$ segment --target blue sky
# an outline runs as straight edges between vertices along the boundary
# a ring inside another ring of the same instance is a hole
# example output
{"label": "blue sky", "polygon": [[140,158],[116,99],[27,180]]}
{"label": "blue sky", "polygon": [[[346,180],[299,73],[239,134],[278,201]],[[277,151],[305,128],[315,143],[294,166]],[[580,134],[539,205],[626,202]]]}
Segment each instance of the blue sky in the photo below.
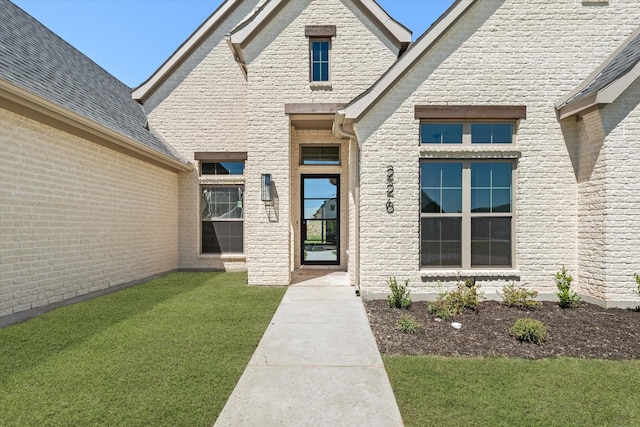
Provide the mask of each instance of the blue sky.
{"label": "blue sky", "polygon": [[[135,87],[147,79],[189,36],[220,4],[223,0],[11,0],[16,4],[129,86]],[[415,40],[452,4],[454,0],[378,0],[379,4],[393,17],[413,31]]]}

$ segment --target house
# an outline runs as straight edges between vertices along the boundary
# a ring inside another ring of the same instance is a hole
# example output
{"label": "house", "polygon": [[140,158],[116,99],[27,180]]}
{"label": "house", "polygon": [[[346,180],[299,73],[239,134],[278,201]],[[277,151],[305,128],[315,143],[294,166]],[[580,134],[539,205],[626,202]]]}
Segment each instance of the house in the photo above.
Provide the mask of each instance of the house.
{"label": "house", "polygon": [[547,299],[556,293],[552,275],[564,265],[573,274],[575,287],[587,300],[609,306],[637,306],[633,273],[640,270],[640,204],[632,197],[640,191],[640,27],[637,0],[458,0],[416,41],[373,0],[226,0],[147,81],[132,91],[8,0],[0,0],[0,200],[0,322],[7,324],[60,305],[176,270],[247,270],[249,285],[287,285],[299,271],[348,271],[351,283],[367,299],[386,295],[388,276],[409,279],[414,298],[429,298],[461,277],[475,277],[489,298],[511,281],[538,290]]}

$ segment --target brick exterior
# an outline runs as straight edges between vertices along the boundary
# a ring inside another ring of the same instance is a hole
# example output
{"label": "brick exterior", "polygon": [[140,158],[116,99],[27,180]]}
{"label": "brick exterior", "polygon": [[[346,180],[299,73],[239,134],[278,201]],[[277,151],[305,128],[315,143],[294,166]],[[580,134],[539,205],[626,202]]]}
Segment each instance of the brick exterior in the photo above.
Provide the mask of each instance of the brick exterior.
{"label": "brick exterior", "polygon": [[[434,294],[436,280],[442,280],[445,288],[458,273],[480,277],[485,293],[493,294],[511,280],[550,296],[555,293],[554,274],[564,264],[574,277],[577,290],[595,298],[620,301],[633,298],[633,268],[639,264],[637,223],[628,216],[637,204],[631,195],[638,182],[638,153],[633,142],[638,139],[637,112],[637,83],[624,98],[603,110],[601,123],[587,116],[579,126],[560,125],[553,104],[576,86],[635,29],[640,17],[640,10],[635,0],[617,1],[603,7],[586,6],[571,0],[548,1],[486,0],[477,2],[434,47],[422,57],[355,126],[362,148],[361,174],[360,281],[365,294],[387,293],[385,281],[388,277],[409,278],[414,294]],[[516,235],[516,265],[514,269],[478,271],[441,271],[420,269],[419,252],[419,158],[434,156],[431,149],[419,146],[419,121],[414,118],[414,106],[427,104],[492,105],[527,105],[527,118],[520,123],[515,150],[520,151],[515,189]],[[388,163],[395,166],[395,214],[386,214],[385,170]],[[577,161],[584,167],[574,171]]]}
{"label": "brick exterior", "polygon": [[26,118],[0,109],[0,201],[0,318],[27,310],[60,302],[67,299],[174,270],[178,267],[178,211],[178,178],[175,174]]}
{"label": "brick exterior", "polygon": [[[230,16],[146,104],[152,128],[189,160],[195,151],[247,151],[244,210],[245,222],[245,256],[199,256],[198,189],[198,172],[180,177],[180,268],[241,268],[246,261],[250,285],[285,285],[289,283],[290,272],[300,266],[299,231],[299,173],[336,173],[336,168],[297,168],[298,143],[339,142],[330,132],[300,133],[291,128],[285,109],[286,103],[346,103],[373,84],[397,59],[398,50],[352,3],[338,0],[290,1],[243,50],[249,76],[246,82],[223,37],[254,9],[256,2],[249,1]],[[332,43],[332,87],[312,88],[309,82],[309,40],[305,36],[305,25],[336,25],[337,33]],[[343,166],[337,169],[342,175],[342,268],[346,270],[350,213],[354,208],[353,199],[346,198],[349,188],[348,142],[343,141]],[[277,194],[274,206],[267,206],[260,200],[260,178],[262,173],[271,173]]]}

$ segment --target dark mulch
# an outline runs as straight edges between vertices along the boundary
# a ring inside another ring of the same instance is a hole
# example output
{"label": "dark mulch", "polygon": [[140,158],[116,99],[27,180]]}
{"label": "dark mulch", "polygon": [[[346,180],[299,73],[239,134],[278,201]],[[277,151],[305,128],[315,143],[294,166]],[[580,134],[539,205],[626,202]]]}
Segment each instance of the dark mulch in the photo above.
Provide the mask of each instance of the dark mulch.
{"label": "dark mulch", "polygon": [[[390,309],[385,300],[365,302],[371,326],[380,350],[384,354],[462,356],[503,356],[533,359],[560,357],[612,359],[640,359],[640,312],[620,309],[606,309],[590,304],[582,304],[579,308],[563,309],[555,303],[546,302],[534,310],[526,311],[510,308],[499,302],[491,301],[481,301],[478,312],[466,312],[452,320],[463,324],[458,331],[451,326],[451,321],[443,321],[428,312],[428,302],[414,302],[408,310]],[[518,341],[507,332],[516,320],[524,317],[531,317],[542,321],[547,328],[549,335],[546,341],[539,345]],[[402,313],[408,314],[422,325],[418,333],[410,334],[400,331],[398,321]]]}

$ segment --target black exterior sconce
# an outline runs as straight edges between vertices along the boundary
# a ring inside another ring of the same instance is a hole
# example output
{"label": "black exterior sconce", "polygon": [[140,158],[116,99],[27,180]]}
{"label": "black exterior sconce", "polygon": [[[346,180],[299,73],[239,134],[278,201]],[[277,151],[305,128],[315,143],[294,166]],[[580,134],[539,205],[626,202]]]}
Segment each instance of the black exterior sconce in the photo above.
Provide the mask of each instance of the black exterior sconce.
{"label": "black exterior sconce", "polygon": [[261,183],[261,200],[265,202],[272,202],[273,200],[272,191],[272,187],[271,174],[262,174]]}

